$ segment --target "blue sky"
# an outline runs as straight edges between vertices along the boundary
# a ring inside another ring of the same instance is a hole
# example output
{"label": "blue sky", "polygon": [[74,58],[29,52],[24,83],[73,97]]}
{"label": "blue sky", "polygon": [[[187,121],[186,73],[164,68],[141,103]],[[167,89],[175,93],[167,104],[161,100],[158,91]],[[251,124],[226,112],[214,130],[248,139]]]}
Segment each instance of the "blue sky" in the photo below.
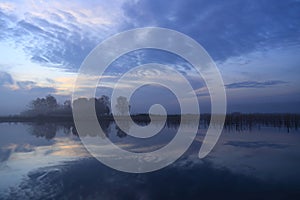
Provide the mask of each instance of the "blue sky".
{"label": "blue sky", "polygon": [[[78,1],[4,1],[0,0],[0,102],[0,115],[17,113],[24,109],[30,100],[50,94],[54,95],[61,101],[70,97],[77,71],[82,61],[95,46],[106,38],[124,30],[141,27],[154,26],[169,28],[179,31],[193,38],[201,44],[215,61],[222,75],[226,88],[229,111],[256,112],[300,112],[300,1],[296,0],[277,1],[271,0],[248,0],[209,1],[195,0],[187,1],[183,0],[165,1],[158,0]],[[162,56],[157,52],[135,52],[116,61],[116,68],[110,74],[118,74],[118,67],[130,66],[151,61],[160,61],[163,56],[166,62],[170,62],[189,77],[194,88],[198,91],[199,101],[207,102],[205,87],[198,81],[193,81],[193,72],[187,64],[168,55]],[[204,111],[210,111],[204,106]]]}

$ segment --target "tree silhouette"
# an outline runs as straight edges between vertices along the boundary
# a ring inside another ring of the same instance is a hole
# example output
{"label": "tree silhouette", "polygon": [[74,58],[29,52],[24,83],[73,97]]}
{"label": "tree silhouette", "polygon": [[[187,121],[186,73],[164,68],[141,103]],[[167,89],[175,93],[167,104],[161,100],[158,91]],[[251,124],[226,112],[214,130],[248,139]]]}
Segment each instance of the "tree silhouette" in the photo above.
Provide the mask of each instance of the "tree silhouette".
{"label": "tree silhouette", "polygon": [[102,95],[101,98],[95,99],[95,104],[97,115],[108,115],[110,112],[110,101],[108,96]]}
{"label": "tree silhouette", "polygon": [[55,111],[59,106],[57,102],[56,98],[51,95],[48,95],[44,98],[38,98],[32,101],[31,102],[29,105],[29,110],[25,112],[23,112],[23,114],[28,115],[43,115],[48,114]]}
{"label": "tree silhouette", "polygon": [[85,112],[89,106],[93,105],[93,103],[94,103],[97,115],[108,115],[110,112],[110,104],[109,97],[102,95],[102,97],[97,99],[98,98],[89,98],[91,99],[84,98],[80,98],[76,99],[73,103],[73,109],[75,109],[79,111],[80,112]]}
{"label": "tree silhouette", "polygon": [[116,109],[118,110],[120,115],[124,115],[128,113],[129,113],[130,107],[129,103],[126,97],[122,96],[119,96],[117,99]]}
{"label": "tree silhouette", "polygon": [[58,108],[58,104],[56,98],[51,95],[47,95],[45,100],[46,102],[47,108],[51,111],[53,111]]}

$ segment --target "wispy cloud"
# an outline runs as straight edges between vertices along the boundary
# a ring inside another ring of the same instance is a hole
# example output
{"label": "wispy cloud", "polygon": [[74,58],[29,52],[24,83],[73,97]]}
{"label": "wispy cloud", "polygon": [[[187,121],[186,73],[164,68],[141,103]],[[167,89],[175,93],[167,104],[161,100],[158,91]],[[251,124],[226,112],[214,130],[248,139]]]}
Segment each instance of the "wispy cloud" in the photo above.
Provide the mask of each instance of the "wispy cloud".
{"label": "wispy cloud", "polygon": [[256,81],[249,81],[239,82],[228,84],[227,83],[226,88],[230,89],[241,88],[263,88],[271,86],[287,84],[288,82],[277,80],[271,80],[269,81],[260,82]]}
{"label": "wispy cloud", "polygon": [[215,60],[224,60],[232,56],[236,56],[257,50],[262,51],[269,48],[280,47],[287,45],[300,45],[299,33],[300,29],[300,2],[295,0],[279,1],[265,0],[267,1],[254,1],[250,0],[242,1],[237,0],[225,1],[219,0],[213,3],[206,1],[193,0],[189,1],[175,0],[171,3],[167,1],[153,0],[145,0],[143,1],[130,1],[124,4],[123,8],[126,15],[130,20],[128,20],[128,27],[135,26],[135,27],[146,26],[160,26],[177,30],[187,34],[195,39],[206,48]]}
{"label": "wispy cloud", "polygon": [[115,20],[120,17],[116,12],[117,7],[111,7],[111,11],[115,11],[111,16],[105,8],[105,4],[100,4],[89,8],[76,2],[70,7],[58,2],[47,3],[48,8],[44,5],[38,5],[38,1],[31,5],[24,0],[23,4],[17,5],[13,3],[9,3],[11,10],[8,9],[8,4],[4,3],[0,4],[0,16],[2,33],[0,39],[14,41],[16,45],[22,48],[30,58],[32,62],[36,62],[45,65],[49,65],[73,69],[77,69],[88,53],[102,40],[114,30],[116,25],[121,20]]}

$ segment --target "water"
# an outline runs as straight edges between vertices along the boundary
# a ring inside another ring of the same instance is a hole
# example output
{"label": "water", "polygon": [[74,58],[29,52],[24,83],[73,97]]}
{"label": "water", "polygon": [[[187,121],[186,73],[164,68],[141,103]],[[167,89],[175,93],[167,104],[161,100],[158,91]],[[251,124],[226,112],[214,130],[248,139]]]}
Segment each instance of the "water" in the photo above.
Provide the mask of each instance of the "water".
{"label": "water", "polygon": [[[159,171],[143,174],[132,174],[116,171],[105,166],[95,159],[85,150],[71,124],[26,124],[20,123],[14,124],[0,123],[0,199],[93,199],[97,198],[106,199],[197,199],[204,198],[263,199],[267,198],[278,199],[295,199],[300,197],[300,132],[293,130],[288,133],[286,129],[282,128],[262,127],[244,131],[224,130],[215,148],[205,159],[198,159],[197,154],[206,130],[200,129],[194,142],[187,152],[173,164]],[[141,152],[158,149],[173,138],[177,128],[176,124],[167,126],[156,136],[150,140],[144,141],[132,138],[116,128],[115,123],[108,123],[101,126],[106,130],[108,138],[117,144],[125,148],[130,146],[132,151]]]}

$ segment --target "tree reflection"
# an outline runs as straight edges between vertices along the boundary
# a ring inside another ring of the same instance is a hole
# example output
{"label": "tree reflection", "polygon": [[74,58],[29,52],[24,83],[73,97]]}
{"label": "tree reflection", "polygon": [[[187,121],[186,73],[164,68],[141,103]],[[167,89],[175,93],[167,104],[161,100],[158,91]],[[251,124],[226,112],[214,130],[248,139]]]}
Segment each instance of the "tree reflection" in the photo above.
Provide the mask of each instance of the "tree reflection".
{"label": "tree reflection", "polygon": [[48,140],[53,139],[56,135],[58,128],[58,126],[56,124],[52,123],[47,123],[43,124],[31,124],[30,129],[31,130],[29,130],[31,134],[37,137],[43,137],[47,139]]}
{"label": "tree reflection", "polygon": [[[225,121],[224,128],[228,130],[239,131],[258,129],[262,126],[279,128],[285,128],[289,132],[292,130],[298,130],[300,118],[300,115],[284,114],[244,114],[234,113],[232,114],[228,114]],[[29,132],[37,137],[43,137],[49,140],[54,138],[59,130],[66,135],[71,134],[78,136],[78,133],[73,122],[35,122],[30,124]],[[137,115],[135,116],[131,116],[133,122],[129,120],[123,119],[119,120],[119,125],[123,127],[122,129],[115,123],[114,119],[108,117],[98,116],[98,121],[105,135],[101,135],[108,137],[111,132],[112,132],[111,127],[116,130],[116,134],[119,138],[123,138],[127,136],[132,124],[131,123],[135,123],[141,126],[147,126],[150,122],[149,116],[145,115]],[[194,119],[193,115],[189,116],[184,116],[181,118],[178,116],[168,116],[165,124],[165,128],[169,128],[176,129],[181,125],[188,126],[192,123],[199,123]],[[199,126],[201,128],[207,128],[210,124],[211,114],[203,114],[200,119]],[[93,126],[87,126],[87,130],[80,134],[81,137],[89,136],[93,137],[100,136],[94,129],[88,129]],[[219,124],[211,124],[215,126]]]}

